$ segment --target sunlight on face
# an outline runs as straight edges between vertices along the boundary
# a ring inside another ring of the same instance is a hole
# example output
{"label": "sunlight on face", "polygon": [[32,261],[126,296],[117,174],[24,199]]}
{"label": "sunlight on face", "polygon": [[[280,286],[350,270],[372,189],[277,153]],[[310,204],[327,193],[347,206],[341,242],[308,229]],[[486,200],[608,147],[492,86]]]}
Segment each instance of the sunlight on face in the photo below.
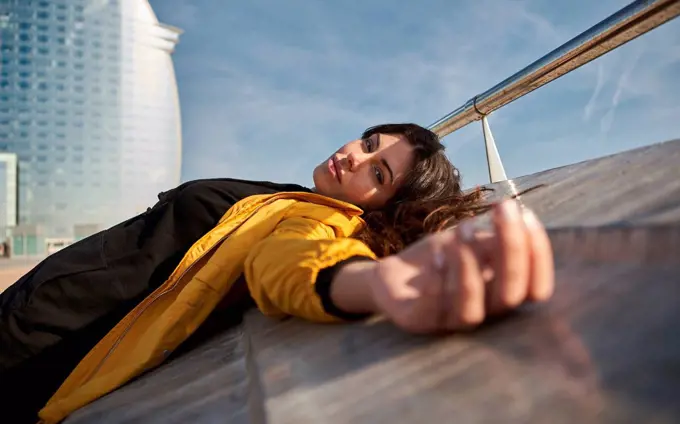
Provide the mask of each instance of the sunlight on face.
{"label": "sunlight on face", "polygon": [[405,176],[413,166],[414,153],[413,148],[402,134],[374,134],[368,138],[355,140],[344,145],[327,160],[318,165],[314,170],[313,177],[316,190],[320,194],[357,205],[366,209],[378,209],[384,206],[395,194],[403,182]]}

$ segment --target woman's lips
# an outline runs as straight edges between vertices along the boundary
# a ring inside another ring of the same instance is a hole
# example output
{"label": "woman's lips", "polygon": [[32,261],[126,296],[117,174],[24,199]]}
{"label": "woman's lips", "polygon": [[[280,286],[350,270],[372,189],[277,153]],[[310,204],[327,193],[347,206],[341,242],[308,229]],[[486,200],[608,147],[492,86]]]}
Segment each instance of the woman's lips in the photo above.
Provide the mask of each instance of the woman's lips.
{"label": "woman's lips", "polygon": [[330,172],[336,179],[340,184],[341,182],[341,176],[338,169],[337,163],[333,157],[329,159],[328,164],[328,168]]}

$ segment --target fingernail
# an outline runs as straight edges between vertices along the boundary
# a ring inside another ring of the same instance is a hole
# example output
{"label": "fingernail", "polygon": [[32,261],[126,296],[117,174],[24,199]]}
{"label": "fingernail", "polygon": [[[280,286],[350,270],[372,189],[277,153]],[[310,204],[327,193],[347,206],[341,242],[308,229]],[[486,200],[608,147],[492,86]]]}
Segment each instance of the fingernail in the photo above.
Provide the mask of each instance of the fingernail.
{"label": "fingernail", "polygon": [[531,210],[527,208],[526,207],[523,211],[523,219],[527,227],[537,227],[541,226],[541,224],[538,218],[535,213]]}
{"label": "fingernail", "polygon": [[513,200],[506,200],[501,203],[500,208],[501,212],[506,220],[511,221],[518,221],[521,219],[520,210],[517,202]]}
{"label": "fingernail", "polygon": [[475,227],[475,222],[473,221],[474,217],[473,219],[469,219],[462,222],[458,227],[458,234],[460,238],[463,242],[468,242],[472,241],[474,237]]}

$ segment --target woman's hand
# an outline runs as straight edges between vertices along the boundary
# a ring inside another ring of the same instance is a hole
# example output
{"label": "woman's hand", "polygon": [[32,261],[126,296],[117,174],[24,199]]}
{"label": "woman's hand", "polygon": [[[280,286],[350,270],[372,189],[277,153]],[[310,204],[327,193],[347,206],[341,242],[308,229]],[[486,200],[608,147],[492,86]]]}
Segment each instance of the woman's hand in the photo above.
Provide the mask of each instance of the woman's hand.
{"label": "woman's hand", "polygon": [[552,295],[554,287],[554,272],[551,246],[544,228],[532,212],[520,210],[516,201],[505,201],[492,210],[493,231],[475,233],[473,220],[465,221],[455,229],[431,235],[398,254],[381,260],[371,269],[364,265],[364,275],[373,277],[363,282],[370,287],[370,302],[364,303],[392,320],[396,325],[410,332],[423,333],[468,329],[481,323],[487,316],[505,312],[527,301],[544,301]]}

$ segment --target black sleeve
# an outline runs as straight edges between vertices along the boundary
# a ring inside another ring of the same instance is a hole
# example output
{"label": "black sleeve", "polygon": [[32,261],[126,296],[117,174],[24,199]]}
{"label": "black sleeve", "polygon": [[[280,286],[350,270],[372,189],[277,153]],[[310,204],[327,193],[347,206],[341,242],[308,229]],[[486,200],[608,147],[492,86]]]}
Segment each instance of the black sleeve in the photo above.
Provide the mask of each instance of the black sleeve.
{"label": "black sleeve", "polygon": [[364,314],[350,313],[342,310],[335,305],[332,300],[330,294],[331,285],[335,275],[341,267],[349,263],[360,261],[373,260],[372,258],[365,256],[353,256],[330,267],[321,270],[318,275],[315,285],[315,289],[321,300],[323,308],[327,313],[348,321],[357,320],[361,320],[369,317],[372,314]]}

